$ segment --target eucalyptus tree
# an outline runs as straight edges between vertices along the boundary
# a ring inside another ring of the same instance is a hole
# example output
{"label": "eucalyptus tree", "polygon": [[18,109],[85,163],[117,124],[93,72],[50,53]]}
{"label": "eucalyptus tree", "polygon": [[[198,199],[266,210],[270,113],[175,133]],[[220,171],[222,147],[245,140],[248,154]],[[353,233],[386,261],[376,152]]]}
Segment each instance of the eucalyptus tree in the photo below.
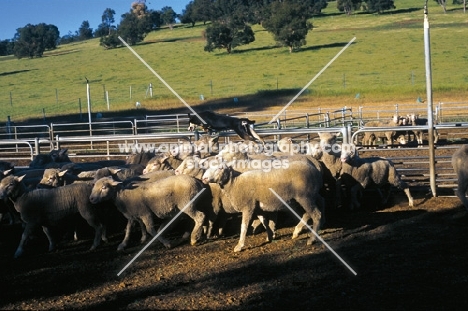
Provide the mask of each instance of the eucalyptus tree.
{"label": "eucalyptus tree", "polygon": [[263,23],[264,28],[273,35],[275,41],[280,44],[289,48],[290,53],[296,50],[307,43],[305,39],[308,33],[308,31],[313,29],[313,25],[309,20],[312,10],[308,1],[300,1],[290,0],[288,1],[276,1],[270,4],[266,13],[266,18]]}
{"label": "eucalyptus tree", "polygon": [[371,13],[379,13],[379,14],[386,10],[395,9],[394,0],[365,0],[367,8],[367,11]]}
{"label": "eucalyptus tree", "polygon": [[343,12],[347,14],[348,15],[352,14],[352,12],[357,10],[361,7],[362,1],[363,0],[336,0],[337,8],[340,12]]}
{"label": "eucalyptus tree", "polygon": [[14,55],[18,58],[29,57],[27,58],[41,57],[46,49],[49,50],[56,48],[60,37],[59,29],[54,25],[41,23],[37,25],[28,24],[22,28],[18,28],[13,40],[14,44]]}
{"label": "eucalyptus tree", "polygon": [[205,36],[207,43],[204,48],[205,51],[211,52],[215,49],[225,49],[229,54],[237,46],[248,44],[255,41],[255,35],[249,23],[249,0],[218,0],[211,3],[211,14],[212,24],[207,26],[205,32]]}

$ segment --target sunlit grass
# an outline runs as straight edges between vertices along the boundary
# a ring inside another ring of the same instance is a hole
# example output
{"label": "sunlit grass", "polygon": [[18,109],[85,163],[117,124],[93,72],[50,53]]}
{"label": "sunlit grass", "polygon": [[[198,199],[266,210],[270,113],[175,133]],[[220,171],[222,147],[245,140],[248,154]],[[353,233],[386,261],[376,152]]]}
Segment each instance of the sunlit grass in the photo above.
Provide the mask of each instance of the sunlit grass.
{"label": "sunlit grass", "polygon": [[[317,102],[337,101],[344,103],[414,100],[426,96],[426,78],[423,29],[423,4],[408,0],[396,2],[396,13],[370,14],[355,12],[350,16],[337,13],[336,3],[330,2],[323,15],[311,18],[314,28],[307,37],[307,44],[299,52],[290,54],[287,48],[277,46],[270,34],[259,25],[254,25],[256,42],[236,48],[231,55],[220,49],[208,54],[203,49],[205,43],[202,34],[206,26],[199,24],[194,28],[182,24],[172,30],[166,28],[150,33],[142,44],[132,47],[170,87],[190,105],[198,105],[205,101],[223,100],[231,102],[233,98],[271,92],[265,99],[274,105],[284,105],[290,97],[275,98],[276,91],[291,90],[294,95],[312,80],[353,37],[357,38],[310,86],[301,96],[296,107],[302,105],[315,106]],[[86,78],[89,78],[92,112],[132,110],[138,100],[145,108],[155,110],[185,108],[175,94],[126,48],[106,50],[99,46],[99,38],[86,41],[59,46],[57,50],[45,53],[43,58],[18,60],[11,57],[0,57],[0,118],[18,120],[29,118],[87,111],[87,92]],[[468,34],[468,16],[460,10],[451,10],[445,15],[435,2],[429,1],[433,92],[436,99],[451,95],[466,98],[468,75],[468,58],[465,39]]]}

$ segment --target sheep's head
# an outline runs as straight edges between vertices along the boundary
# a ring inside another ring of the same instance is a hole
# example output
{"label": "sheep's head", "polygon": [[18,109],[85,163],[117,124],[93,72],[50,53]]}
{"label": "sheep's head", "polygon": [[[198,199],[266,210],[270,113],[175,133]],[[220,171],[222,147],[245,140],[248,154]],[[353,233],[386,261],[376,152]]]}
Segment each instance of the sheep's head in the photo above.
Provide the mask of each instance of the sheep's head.
{"label": "sheep's head", "polygon": [[310,142],[306,144],[306,154],[309,155],[310,155],[316,159],[320,160],[323,154],[323,151],[319,143]]}
{"label": "sheep's head", "polygon": [[9,175],[5,177],[0,181],[0,200],[4,200],[10,198],[15,199],[19,194],[20,186],[21,182],[26,175],[23,175],[19,177],[13,175]]}
{"label": "sheep's head", "polygon": [[65,184],[64,179],[64,177],[67,172],[67,170],[62,171],[62,170],[54,168],[49,168],[44,170],[43,176],[37,187],[39,188],[43,188],[56,187],[62,186]]}
{"label": "sheep's head", "polygon": [[122,182],[114,181],[112,177],[108,176],[99,179],[94,183],[91,194],[89,198],[90,202],[94,204],[114,198],[116,194],[117,188]]}
{"label": "sheep's head", "polygon": [[143,169],[143,174],[147,174],[148,173],[159,170],[167,170],[171,169],[171,166],[167,163],[168,155],[164,154],[158,154],[149,160],[144,170]]}
{"label": "sheep's head", "polygon": [[356,146],[353,144],[342,144],[341,157],[340,156],[341,162],[351,163],[356,157],[358,157],[358,152]]}
{"label": "sheep's head", "polygon": [[224,162],[217,165],[210,166],[204,173],[202,177],[202,181],[206,184],[211,183],[217,183],[221,185],[221,186],[227,183],[231,174],[232,168],[232,167],[227,165]]}

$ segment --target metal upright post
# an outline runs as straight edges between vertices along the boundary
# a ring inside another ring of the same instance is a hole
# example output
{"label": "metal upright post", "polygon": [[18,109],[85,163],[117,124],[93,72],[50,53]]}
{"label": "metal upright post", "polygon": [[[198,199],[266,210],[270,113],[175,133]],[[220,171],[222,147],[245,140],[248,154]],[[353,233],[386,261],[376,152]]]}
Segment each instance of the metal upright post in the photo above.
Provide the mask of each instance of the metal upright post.
{"label": "metal upright post", "polygon": [[430,45],[430,34],[428,17],[427,0],[426,0],[424,8],[424,39],[425,57],[426,79],[427,112],[428,120],[428,134],[429,156],[430,181],[430,185],[433,196],[435,197],[437,196],[435,176],[435,157],[434,134],[433,109],[432,90],[431,60]]}

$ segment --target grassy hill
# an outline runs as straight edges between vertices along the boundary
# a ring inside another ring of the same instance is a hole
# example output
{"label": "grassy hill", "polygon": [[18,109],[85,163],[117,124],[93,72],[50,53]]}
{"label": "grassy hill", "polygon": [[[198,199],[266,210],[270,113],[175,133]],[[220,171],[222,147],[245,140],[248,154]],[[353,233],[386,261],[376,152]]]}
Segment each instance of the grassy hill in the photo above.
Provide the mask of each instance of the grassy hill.
{"label": "grassy hill", "polygon": [[[426,98],[426,78],[423,27],[423,1],[396,0],[396,9],[380,15],[358,12],[350,16],[337,13],[335,2],[330,2],[323,15],[311,19],[315,29],[308,33],[307,44],[298,52],[290,54],[287,48],[277,46],[271,35],[259,25],[254,26],[256,41],[248,45],[236,48],[231,55],[222,49],[209,54],[203,50],[205,43],[202,33],[206,26],[199,24],[192,28],[182,24],[172,30],[163,29],[149,33],[144,42],[133,47],[134,51],[163,79],[167,86],[126,47],[106,50],[99,46],[99,39],[64,45],[38,59],[16,59],[12,57],[0,57],[0,120],[10,116],[13,121],[80,113],[87,114],[87,91],[86,78],[89,79],[91,108],[92,113],[100,112],[106,115],[117,113],[130,115],[138,112],[134,103],[141,102],[140,112],[189,112],[187,108],[174,92],[188,104],[216,110],[257,111],[268,109],[279,109],[286,104],[315,77],[313,82],[289,108],[301,110],[305,107],[365,105],[384,105],[390,103],[414,102],[418,98]],[[435,1],[429,1],[429,11],[433,96],[433,101],[464,101],[468,90],[468,57],[465,40],[468,35],[468,14],[464,14],[461,6],[449,5],[446,15]],[[354,42],[321,74],[317,75],[354,37]]]}

